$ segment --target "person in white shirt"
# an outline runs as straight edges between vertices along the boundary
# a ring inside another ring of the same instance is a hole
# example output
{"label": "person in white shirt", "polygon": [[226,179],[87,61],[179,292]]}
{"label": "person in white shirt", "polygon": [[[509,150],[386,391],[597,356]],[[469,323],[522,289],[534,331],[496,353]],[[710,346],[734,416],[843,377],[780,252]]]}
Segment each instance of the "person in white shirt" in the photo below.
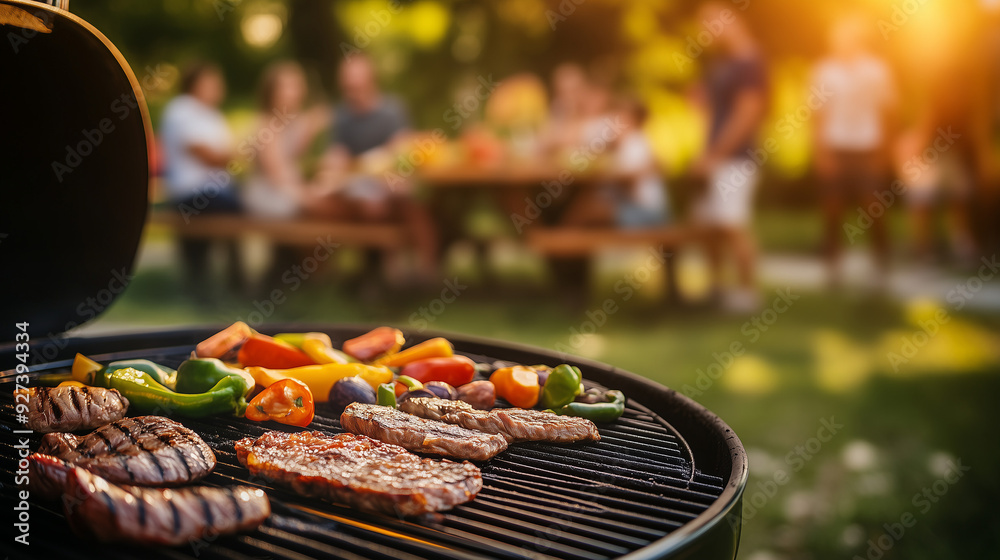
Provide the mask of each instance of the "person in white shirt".
{"label": "person in white shirt", "polygon": [[625,229],[662,226],[670,222],[668,203],[665,184],[650,143],[641,128],[647,117],[647,110],[639,101],[632,98],[625,98],[618,103],[619,107],[618,116],[621,120],[622,131],[615,154],[614,163],[615,171],[624,177],[627,185],[618,202],[616,212],[616,221],[618,226]]}
{"label": "person in white shirt", "polygon": [[[887,188],[889,122],[896,102],[894,82],[888,65],[869,50],[869,21],[859,16],[847,16],[836,23],[830,33],[830,55],[818,63],[814,71],[813,87],[824,93],[826,100],[817,112],[814,132],[816,169],[823,184],[823,202],[826,225],[826,257],[832,284],[839,283],[839,268],[845,213],[849,205],[856,204],[865,209],[877,201],[876,193]],[[889,262],[889,242],[883,213],[873,217],[870,229],[879,271],[884,272]]]}
{"label": "person in white shirt", "polygon": [[[218,108],[225,96],[225,82],[220,69],[212,63],[199,62],[186,67],[181,78],[181,94],[169,102],[165,108],[161,119],[160,138],[165,164],[166,189],[171,207],[180,213],[186,222],[198,214],[211,213],[238,213],[241,208],[227,165],[233,160],[232,137],[224,117]],[[208,288],[207,278],[210,243],[207,239],[191,238],[179,235],[179,247],[184,266],[187,288],[200,297],[206,297]],[[235,241],[227,241],[226,246],[228,257],[228,285],[231,290],[242,291],[244,282],[238,249]]]}

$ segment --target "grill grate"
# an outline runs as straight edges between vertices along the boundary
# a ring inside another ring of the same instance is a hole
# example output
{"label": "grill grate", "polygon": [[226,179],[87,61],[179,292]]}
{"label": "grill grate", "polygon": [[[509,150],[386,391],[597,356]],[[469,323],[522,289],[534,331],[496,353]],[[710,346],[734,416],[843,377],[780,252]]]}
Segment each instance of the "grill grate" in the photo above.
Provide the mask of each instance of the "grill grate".
{"label": "grill grate", "polygon": [[[556,558],[594,560],[618,557],[642,548],[671,533],[706,510],[721,496],[725,483],[722,477],[697,471],[686,443],[671,426],[631,398],[624,416],[614,424],[600,427],[601,442],[563,446],[537,443],[517,444],[482,466],[484,488],[475,500],[446,512],[406,520],[370,514],[303,497],[250,476],[235,458],[234,441],[243,437],[255,437],[272,429],[296,431],[293,427],[254,423],[234,418],[182,419],[183,423],[201,435],[217,454],[218,467],[203,483],[211,485],[253,484],[266,490],[272,502],[273,515],[254,533],[169,549],[95,546],[80,548],[75,538],[60,538],[68,529],[59,504],[31,502],[31,556],[49,555],[60,558],[237,559],[276,558],[294,560],[317,557],[406,559],[427,557],[451,559],[507,558]],[[4,432],[2,456],[16,459],[13,435],[13,376],[0,379],[0,429]],[[142,356],[175,368],[190,352],[190,346],[122,353],[100,357],[100,361]],[[2,466],[0,497],[13,502],[17,488],[5,482],[14,480],[15,461],[8,459]],[[342,432],[337,418],[319,413],[310,428],[333,433]],[[44,372],[66,370],[67,362],[57,362],[37,371]],[[36,449],[41,436],[32,435],[31,446]],[[476,361],[492,361],[486,357],[469,354]],[[26,551],[14,549],[12,558]]]}

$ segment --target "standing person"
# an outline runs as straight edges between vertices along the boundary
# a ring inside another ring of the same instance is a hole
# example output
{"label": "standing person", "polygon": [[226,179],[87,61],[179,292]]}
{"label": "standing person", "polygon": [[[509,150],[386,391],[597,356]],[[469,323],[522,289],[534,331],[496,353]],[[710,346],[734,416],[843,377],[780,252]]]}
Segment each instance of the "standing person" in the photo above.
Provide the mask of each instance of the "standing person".
{"label": "standing person", "polygon": [[[302,169],[303,162],[310,145],[329,124],[329,112],[323,105],[303,112],[304,104],[308,96],[308,87],[304,72],[298,63],[285,61],[273,64],[263,74],[259,88],[259,112],[256,120],[254,138],[270,140],[257,145],[254,161],[256,167],[247,181],[244,202],[248,213],[262,218],[291,219],[308,213],[318,200],[315,190],[308,188]],[[284,272],[301,259],[297,247],[278,244],[273,249],[271,269],[265,276],[262,288],[268,291],[279,282]]]}
{"label": "standing person", "polygon": [[427,281],[437,274],[437,235],[429,213],[412,196],[412,183],[399,181],[391,187],[376,169],[394,160],[393,155],[407,138],[409,130],[409,120],[404,106],[397,98],[385,95],[380,91],[374,66],[369,58],[359,53],[345,59],[339,70],[339,80],[343,101],[335,108],[330,147],[325,154],[321,180],[326,183],[326,189],[336,193],[335,203],[328,208],[329,216],[365,221],[401,220],[407,225],[417,253],[421,281]]}
{"label": "standing person", "polygon": [[[702,85],[709,110],[710,126],[707,146],[701,157],[694,164],[694,174],[706,180],[705,190],[694,203],[693,218],[705,240],[711,271],[714,294],[723,295],[723,305],[735,311],[752,310],[760,304],[755,287],[756,245],[751,228],[752,201],[760,176],[759,166],[750,158],[759,129],[767,108],[767,83],[765,63],[756,41],[744,20],[725,4],[709,1],[699,11],[699,21],[722,22],[721,30],[712,47],[715,52],[706,68]],[[731,252],[737,268],[739,288],[722,292],[726,251]]]}
{"label": "standing person", "polygon": [[[896,105],[895,88],[891,73],[885,62],[870,51],[868,30],[869,22],[859,16],[843,17],[832,27],[829,39],[829,55],[817,64],[812,85],[828,94],[828,100],[816,113],[817,118],[814,135],[816,168],[823,185],[823,203],[826,226],[826,256],[831,284],[838,285],[840,278],[840,260],[845,210],[853,201],[865,208],[877,202],[876,193],[887,187],[885,179],[889,160],[888,154],[889,126]],[[883,280],[889,264],[889,242],[884,213],[872,217],[871,233],[879,276]]]}
{"label": "standing person", "polygon": [[[170,202],[185,218],[202,213],[238,213],[241,208],[232,179],[225,166],[233,159],[232,136],[224,117],[218,108],[225,96],[225,82],[221,71],[214,63],[198,62],[188,66],[181,75],[181,93],[167,104],[163,113],[160,137],[165,160],[165,178]],[[179,246],[185,270],[185,279],[189,290],[202,298],[207,297],[207,278],[210,244],[209,240],[184,237],[182,228],[179,238]],[[227,284],[232,291],[242,292],[244,284],[239,248],[235,241],[226,241],[225,248],[228,254]]]}

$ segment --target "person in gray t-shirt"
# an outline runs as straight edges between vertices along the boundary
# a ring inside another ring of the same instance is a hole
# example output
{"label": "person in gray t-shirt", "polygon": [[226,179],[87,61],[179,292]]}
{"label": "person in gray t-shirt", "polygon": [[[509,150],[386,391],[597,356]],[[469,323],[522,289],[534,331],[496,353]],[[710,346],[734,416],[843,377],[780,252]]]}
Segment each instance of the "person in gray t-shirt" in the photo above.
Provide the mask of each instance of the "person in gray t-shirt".
{"label": "person in gray t-shirt", "polygon": [[409,135],[409,120],[404,106],[397,98],[383,94],[379,89],[374,65],[368,57],[356,53],[347,58],[340,66],[338,79],[343,98],[334,111],[334,123],[331,129],[331,144],[327,151],[318,180],[336,193],[327,212],[331,217],[359,221],[400,221],[407,225],[420,261],[420,274],[426,278],[435,274],[437,263],[437,236],[429,212],[411,197],[412,185],[408,182],[395,180],[391,185],[385,178],[390,175],[400,177],[392,165]]}

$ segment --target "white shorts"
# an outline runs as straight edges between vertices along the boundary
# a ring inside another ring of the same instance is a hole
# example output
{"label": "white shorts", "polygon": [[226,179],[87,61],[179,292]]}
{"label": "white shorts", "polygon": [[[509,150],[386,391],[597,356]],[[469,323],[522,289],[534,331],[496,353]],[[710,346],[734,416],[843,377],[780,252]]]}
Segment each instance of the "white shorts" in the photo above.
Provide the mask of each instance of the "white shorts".
{"label": "white shorts", "polygon": [[696,221],[703,224],[740,227],[749,225],[751,220],[753,197],[759,181],[760,171],[759,165],[751,159],[741,158],[726,160],[709,170],[707,190],[695,204],[693,210],[693,216]]}

